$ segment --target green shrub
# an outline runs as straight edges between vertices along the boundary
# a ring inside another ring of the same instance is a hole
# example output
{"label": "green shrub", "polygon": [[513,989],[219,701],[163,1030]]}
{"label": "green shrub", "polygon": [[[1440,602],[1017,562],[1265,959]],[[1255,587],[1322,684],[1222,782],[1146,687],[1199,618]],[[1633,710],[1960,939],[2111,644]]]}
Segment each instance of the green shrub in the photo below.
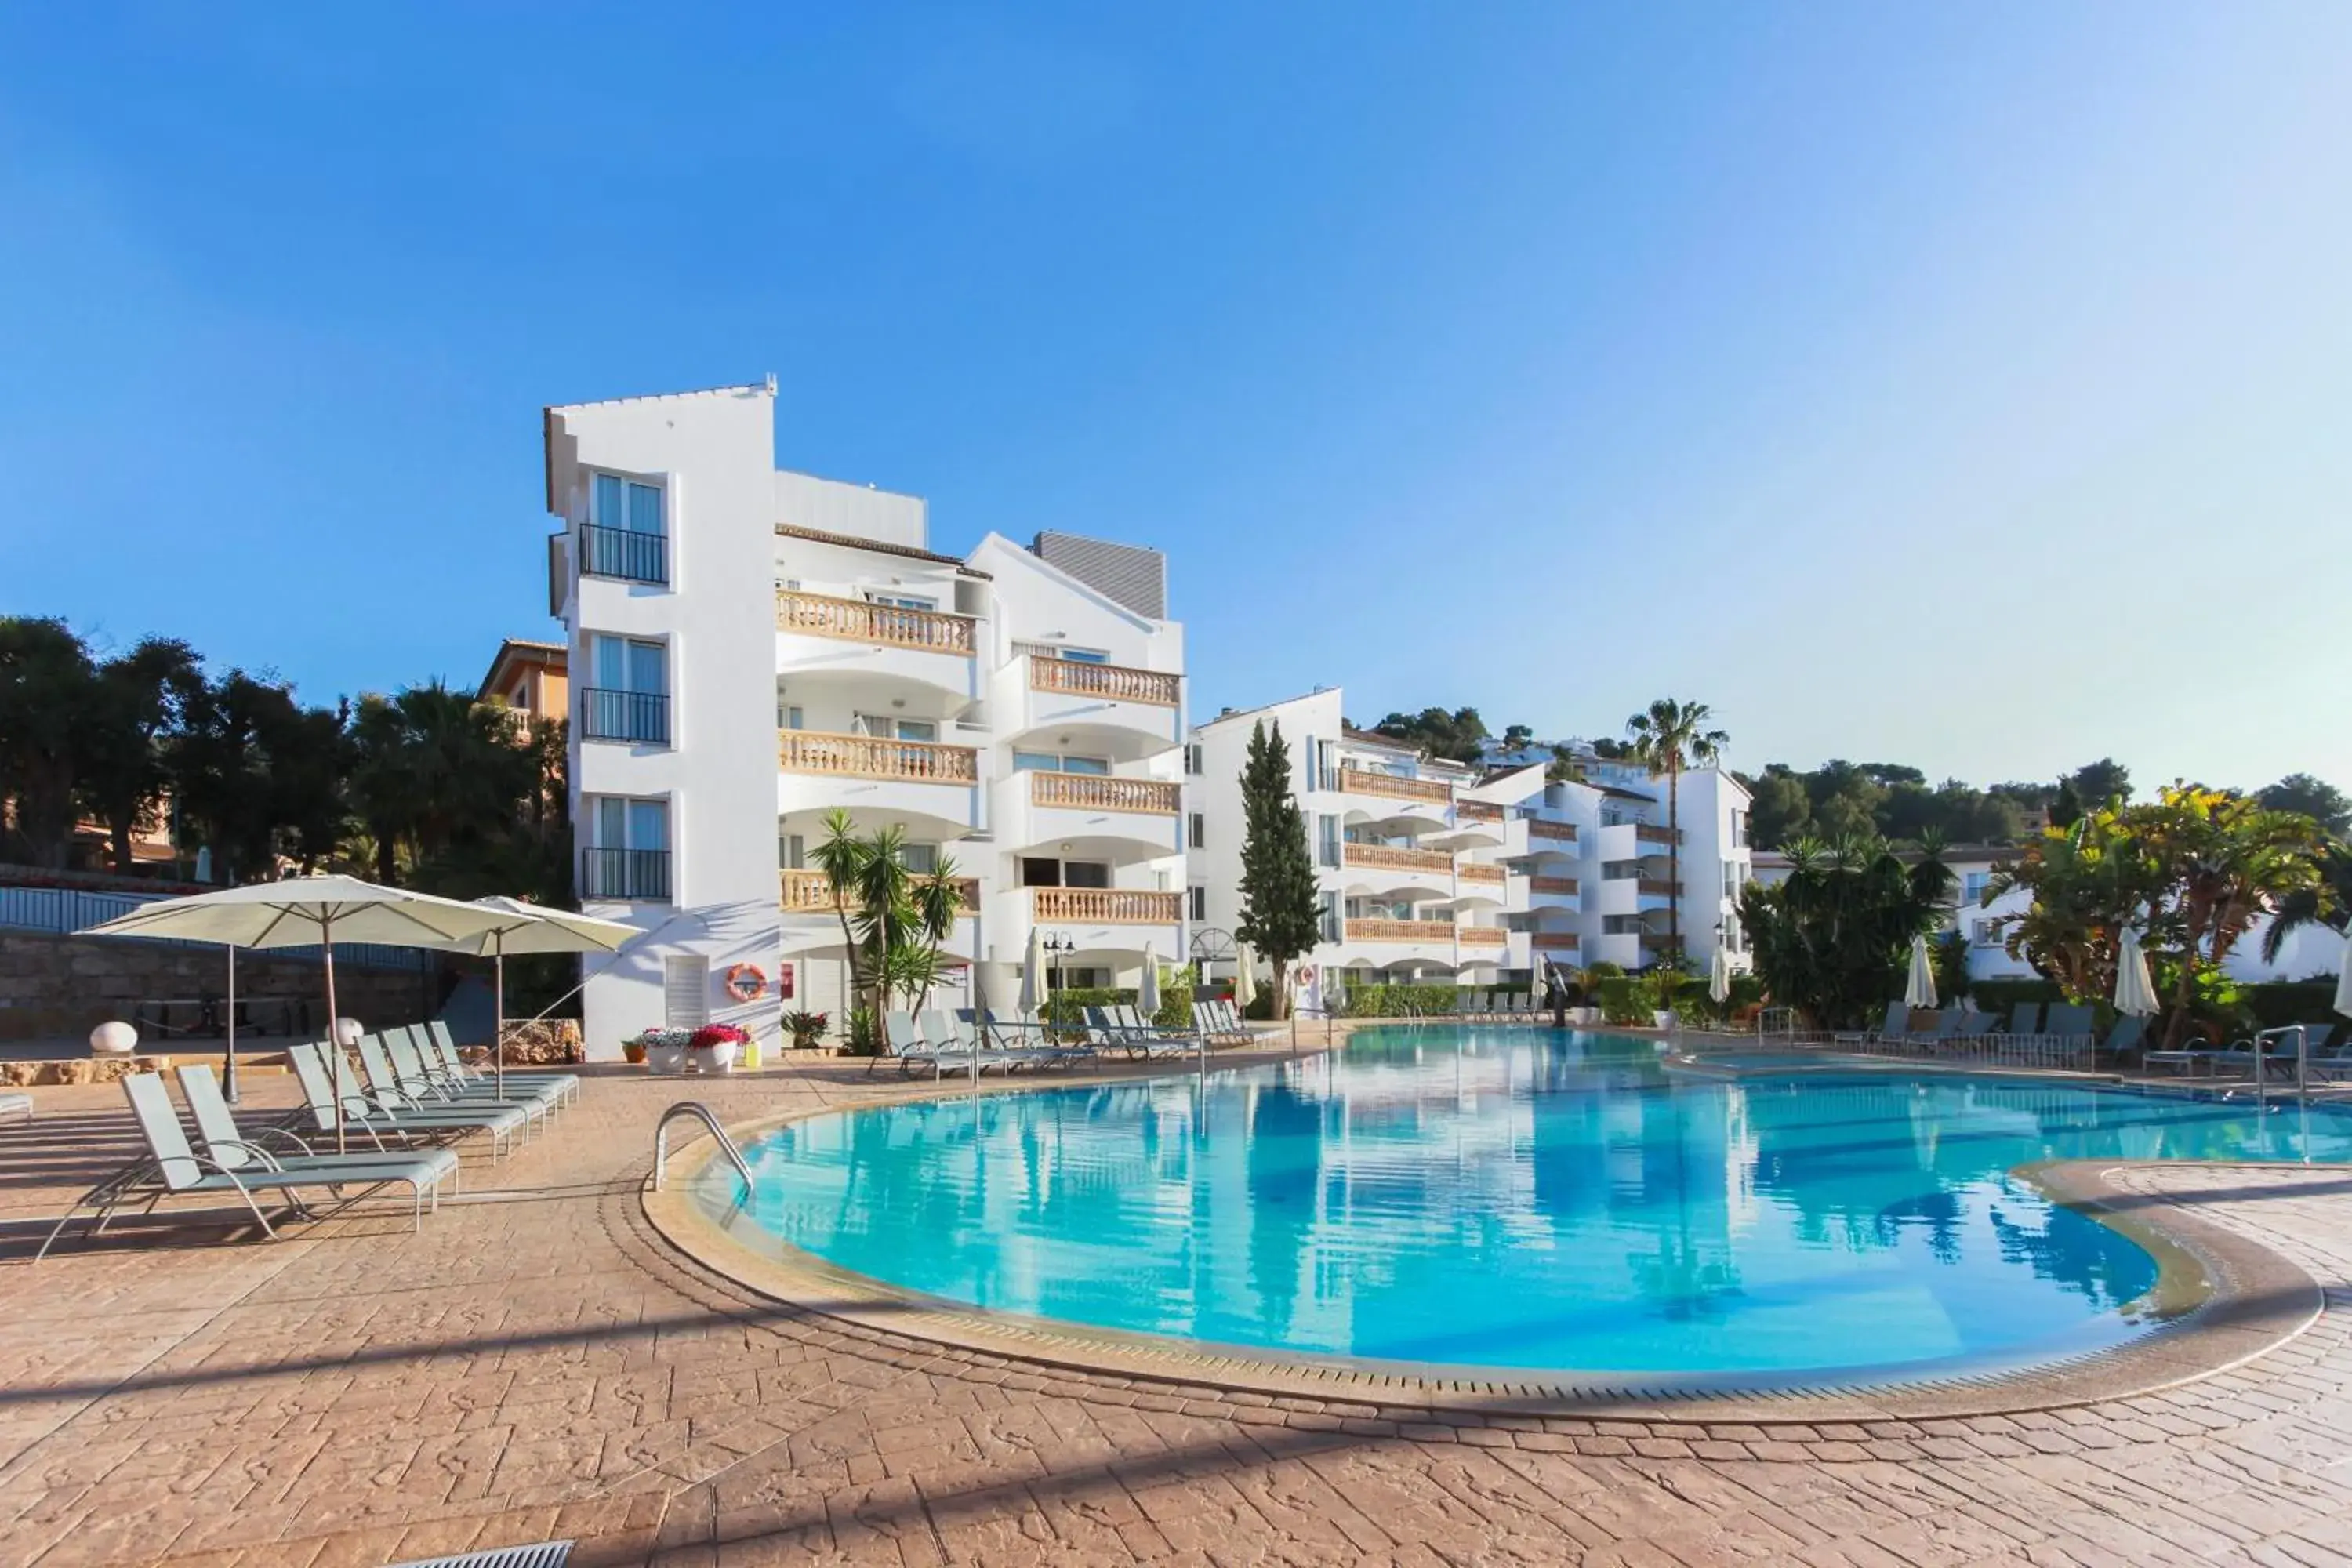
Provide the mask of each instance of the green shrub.
{"label": "green shrub", "polygon": [[1603,977],[1594,988],[1604,1021],[1613,1025],[1650,1025],[1654,1020],[1653,994],[1642,980],[1621,973]]}

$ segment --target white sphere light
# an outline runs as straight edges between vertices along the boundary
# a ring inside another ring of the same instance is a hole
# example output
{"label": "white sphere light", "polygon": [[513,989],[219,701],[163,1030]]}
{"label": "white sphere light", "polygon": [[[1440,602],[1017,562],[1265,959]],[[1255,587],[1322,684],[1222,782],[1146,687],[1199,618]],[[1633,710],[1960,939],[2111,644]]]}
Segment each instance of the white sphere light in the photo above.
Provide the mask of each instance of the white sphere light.
{"label": "white sphere light", "polygon": [[364,1031],[358,1020],[346,1016],[337,1019],[334,1033],[336,1042],[346,1047],[355,1047]]}
{"label": "white sphere light", "polygon": [[89,1044],[93,1054],[114,1055],[128,1055],[135,1048],[139,1037],[137,1032],[130,1024],[120,1021],[109,1021],[99,1025],[90,1032]]}

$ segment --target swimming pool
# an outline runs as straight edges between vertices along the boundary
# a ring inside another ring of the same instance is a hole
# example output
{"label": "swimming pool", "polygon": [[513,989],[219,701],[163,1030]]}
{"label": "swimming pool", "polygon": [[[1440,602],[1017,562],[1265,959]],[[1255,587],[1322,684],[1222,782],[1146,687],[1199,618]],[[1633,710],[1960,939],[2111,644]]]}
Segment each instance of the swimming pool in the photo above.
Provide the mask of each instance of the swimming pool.
{"label": "swimming pool", "polygon": [[[2157,1261],[2126,1235],[2046,1200],[2011,1167],[2050,1158],[2352,1160],[2352,1119],[2330,1109],[2263,1115],[2252,1107],[1998,1076],[1876,1070],[1718,1079],[1664,1070],[1654,1040],[1474,1027],[1361,1030],[1336,1055],[1229,1072],[944,1098],[828,1114],[786,1125],[746,1146],[757,1179],[737,1225],[898,1289],[991,1311],[1259,1352],[1447,1367],[1728,1376],[1764,1384],[1802,1377],[1923,1376],[2011,1367],[2113,1347],[2147,1330]],[[723,1165],[699,1177],[697,1196],[711,1212],[734,1207],[740,1189]]]}

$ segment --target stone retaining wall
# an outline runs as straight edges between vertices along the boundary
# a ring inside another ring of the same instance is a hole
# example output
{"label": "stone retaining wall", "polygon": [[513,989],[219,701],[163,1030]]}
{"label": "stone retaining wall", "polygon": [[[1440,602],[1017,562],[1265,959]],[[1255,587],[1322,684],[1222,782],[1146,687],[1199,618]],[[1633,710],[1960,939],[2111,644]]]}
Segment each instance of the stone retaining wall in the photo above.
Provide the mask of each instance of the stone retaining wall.
{"label": "stone retaining wall", "polygon": [[[220,949],[172,943],[0,931],[0,1040],[84,1036],[100,1022],[130,1018],[134,1003],[143,998],[220,997],[226,989],[226,956]],[[372,1028],[423,1021],[440,1002],[436,973],[339,966],[337,973],[338,1004],[343,1013]],[[323,984],[320,964],[247,952],[237,956],[238,998],[292,998],[310,1002],[312,1026],[323,1032]],[[142,1046],[161,1049],[163,1039],[142,1039]]]}

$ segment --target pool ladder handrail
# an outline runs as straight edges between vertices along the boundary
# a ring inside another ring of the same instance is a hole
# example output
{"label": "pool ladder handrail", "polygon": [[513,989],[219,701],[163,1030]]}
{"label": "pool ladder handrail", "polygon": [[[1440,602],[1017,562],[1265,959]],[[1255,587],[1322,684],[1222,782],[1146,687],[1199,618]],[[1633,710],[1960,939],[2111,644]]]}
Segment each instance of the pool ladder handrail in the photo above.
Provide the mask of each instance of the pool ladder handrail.
{"label": "pool ladder handrail", "polygon": [[672,1120],[681,1115],[690,1115],[702,1122],[742,1180],[747,1192],[753,1187],[752,1173],[740,1149],[709,1109],[703,1102],[688,1100],[673,1103],[657,1121],[655,1137],[653,1184],[656,1191],[665,1188],[668,1125]]}

